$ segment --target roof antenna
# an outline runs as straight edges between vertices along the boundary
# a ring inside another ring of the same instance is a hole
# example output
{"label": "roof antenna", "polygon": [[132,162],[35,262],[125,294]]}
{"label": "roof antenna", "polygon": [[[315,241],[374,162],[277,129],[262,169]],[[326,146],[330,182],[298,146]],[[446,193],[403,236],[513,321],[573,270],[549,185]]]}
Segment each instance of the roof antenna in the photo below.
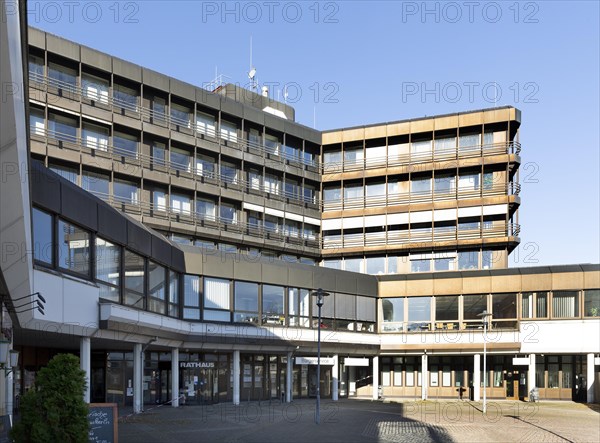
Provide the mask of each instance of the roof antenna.
{"label": "roof antenna", "polygon": [[316,104],[313,108],[313,129],[316,129]]}
{"label": "roof antenna", "polygon": [[250,36],[250,69],[248,73],[248,78],[250,79],[251,85],[251,89],[253,90],[257,90],[257,85],[255,79],[256,74],[256,70],[253,65],[252,58],[252,48],[253,50],[252,36]]}

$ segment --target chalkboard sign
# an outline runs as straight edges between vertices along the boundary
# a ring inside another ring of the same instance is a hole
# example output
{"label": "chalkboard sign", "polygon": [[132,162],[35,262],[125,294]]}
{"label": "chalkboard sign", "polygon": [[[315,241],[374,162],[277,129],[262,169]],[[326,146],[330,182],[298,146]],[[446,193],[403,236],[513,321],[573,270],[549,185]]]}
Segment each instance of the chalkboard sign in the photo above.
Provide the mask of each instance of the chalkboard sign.
{"label": "chalkboard sign", "polygon": [[94,443],[118,443],[118,434],[117,427],[118,423],[117,414],[117,403],[91,403],[89,406],[89,411],[88,418],[90,427],[89,428],[89,442]]}

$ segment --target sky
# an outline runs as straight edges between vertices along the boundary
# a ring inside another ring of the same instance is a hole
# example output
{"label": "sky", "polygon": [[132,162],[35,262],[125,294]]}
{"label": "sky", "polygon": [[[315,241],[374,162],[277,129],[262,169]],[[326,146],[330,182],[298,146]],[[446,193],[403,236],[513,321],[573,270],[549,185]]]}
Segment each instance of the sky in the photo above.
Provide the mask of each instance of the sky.
{"label": "sky", "polygon": [[527,2],[505,1],[424,2],[402,1],[259,1],[255,2],[189,1],[28,1],[28,19],[30,25],[201,87],[221,75],[228,81],[248,87],[250,66],[256,67],[258,85],[268,85],[271,97],[283,101],[285,91],[299,123],[322,130],[472,110],[512,104],[522,111],[521,140],[521,243],[509,258],[509,267],[600,262],[600,187],[599,92],[600,17],[599,2],[551,1]]}

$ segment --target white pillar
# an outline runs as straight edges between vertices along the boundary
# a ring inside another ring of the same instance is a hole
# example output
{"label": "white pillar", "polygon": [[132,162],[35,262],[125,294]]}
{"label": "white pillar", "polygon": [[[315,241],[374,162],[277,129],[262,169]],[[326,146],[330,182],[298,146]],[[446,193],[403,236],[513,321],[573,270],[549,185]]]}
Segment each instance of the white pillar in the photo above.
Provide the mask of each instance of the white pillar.
{"label": "white pillar", "polygon": [[171,352],[171,385],[172,403],[172,407],[179,407],[179,348],[173,348]]}
{"label": "white pillar", "polygon": [[480,401],[481,395],[481,388],[480,390],[481,382],[481,377],[480,358],[480,354],[475,354],[474,357],[473,383],[473,401]]}
{"label": "white pillar", "polygon": [[333,360],[334,362],[332,370],[332,400],[334,401],[338,401],[339,395],[339,370],[338,355],[334,355]]}
{"label": "white pillar", "polygon": [[142,404],[143,400],[142,396],[143,380],[142,355],[142,344],[134,344],[134,353],[133,357],[134,361],[134,400],[133,398],[134,413],[138,413],[142,412]]}
{"label": "white pillar", "polygon": [[83,398],[86,403],[90,403],[90,396],[91,388],[90,384],[91,380],[91,341],[90,337],[81,337],[80,342],[80,367],[85,373],[85,380],[86,384]]}
{"label": "white pillar", "polygon": [[586,376],[587,386],[587,403],[593,403],[595,400],[594,390],[595,386],[595,378],[594,353],[587,353],[587,372]]}
{"label": "white pillar", "polygon": [[286,376],[286,390],[285,401],[289,404],[292,400],[293,385],[292,387],[293,380],[293,362],[292,351],[287,353]]}
{"label": "white pillar", "polygon": [[530,394],[532,390],[536,387],[535,382],[536,384],[536,355],[534,354],[530,354],[529,357],[528,378],[527,383],[527,396],[529,397]]}
{"label": "white pillar", "polygon": [[14,397],[13,388],[13,381],[14,371],[12,371],[6,376],[5,380],[6,406],[6,415],[13,416],[13,395]]}
{"label": "white pillar", "polygon": [[378,400],[379,382],[379,358],[378,356],[374,356],[372,360],[373,362],[373,367],[372,382],[373,380],[372,389],[372,400]]}
{"label": "white pillar", "polygon": [[421,394],[422,400],[427,400],[428,376],[428,358],[426,354],[422,354],[421,371]]}
{"label": "white pillar", "polygon": [[348,367],[348,395],[349,397],[357,395],[356,394],[356,368],[355,366],[352,366]]}
{"label": "white pillar", "polygon": [[234,350],[233,355],[233,405],[239,405],[240,403],[240,350]]}

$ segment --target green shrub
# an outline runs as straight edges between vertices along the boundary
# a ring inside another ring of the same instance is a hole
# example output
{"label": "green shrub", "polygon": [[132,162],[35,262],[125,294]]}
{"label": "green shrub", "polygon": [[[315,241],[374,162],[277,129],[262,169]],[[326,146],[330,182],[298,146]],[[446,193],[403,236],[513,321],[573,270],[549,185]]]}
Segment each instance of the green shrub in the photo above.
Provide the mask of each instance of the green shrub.
{"label": "green shrub", "polygon": [[83,400],[85,385],[85,372],[80,369],[78,358],[71,354],[60,354],[52,358],[46,367],[42,368],[37,376],[34,388],[23,395],[20,404],[21,419],[14,427],[11,433],[12,438],[17,442],[31,443],[44,442],[87,442],[89,429],[88,416],[88,406]]}

